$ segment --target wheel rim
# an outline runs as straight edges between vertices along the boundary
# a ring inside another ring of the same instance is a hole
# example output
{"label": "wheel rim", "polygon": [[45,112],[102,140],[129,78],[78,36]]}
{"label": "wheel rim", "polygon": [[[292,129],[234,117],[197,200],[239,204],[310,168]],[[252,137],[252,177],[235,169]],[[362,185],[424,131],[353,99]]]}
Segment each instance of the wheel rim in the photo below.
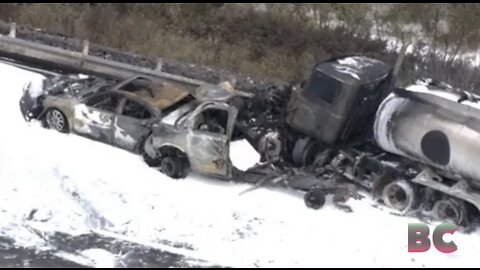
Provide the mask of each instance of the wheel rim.
{"label": "wheel rim", "polygon": [[458,225],[462,223],[465,217],[465,210],[462,204],[462,203],[456,201],[450,200],[443,200],[436,202],[436,203],[434,207],[434,215],[438,220],[445,221],[449,221]]}
{"label": "wheel rim", "polygon": [[47,120],[47,122],[50,128],[52,128],[58,131],[62,131],[64,129],[65,125],[65,120],[62,114],[57,110],[51,110],[49,114]]}
{"label": "wheel rim", "polygon": [[408,211],[412,208],[414,200],[414,192],[412,186],[405,181],[401,180],[397,181],[391,183],[384,188],[383,192],[383,196],[384,202],[387,206],[400,212],[404,213]]}

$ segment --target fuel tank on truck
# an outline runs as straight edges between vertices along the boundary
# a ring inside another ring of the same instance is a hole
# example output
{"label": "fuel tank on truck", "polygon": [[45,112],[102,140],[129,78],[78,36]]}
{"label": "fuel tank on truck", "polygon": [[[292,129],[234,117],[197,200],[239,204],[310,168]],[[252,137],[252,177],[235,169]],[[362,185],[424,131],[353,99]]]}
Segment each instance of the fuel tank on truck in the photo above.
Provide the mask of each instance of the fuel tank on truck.
{"label": "fuel tank on truck", "polygon": [[469,181],[473,186],[480,187],[480,108],[479,97],[466,92],[426,84],[424,85],[415,85],[402,89],[397,89],[386,98],[378,108],[374,125],[374,134],[377,144],[386,151],[428,164],[458,177]]}

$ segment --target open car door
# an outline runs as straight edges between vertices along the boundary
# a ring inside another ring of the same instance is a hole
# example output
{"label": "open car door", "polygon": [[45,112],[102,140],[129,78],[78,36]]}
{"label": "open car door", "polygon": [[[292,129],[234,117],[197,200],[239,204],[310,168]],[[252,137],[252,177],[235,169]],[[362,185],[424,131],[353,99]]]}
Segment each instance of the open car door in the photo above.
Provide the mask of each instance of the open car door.
{"label": "open car door", "polygon": [[197,107],[189,118],[188,123],[187,150],[189,154],[190,166],[196,171],[203,174],[228,178],[232,177],[232,165],[229,154],[230,150],[230,143],[235,121],[237,116],[237,109],[224,103],[218,102],[204,102]]}

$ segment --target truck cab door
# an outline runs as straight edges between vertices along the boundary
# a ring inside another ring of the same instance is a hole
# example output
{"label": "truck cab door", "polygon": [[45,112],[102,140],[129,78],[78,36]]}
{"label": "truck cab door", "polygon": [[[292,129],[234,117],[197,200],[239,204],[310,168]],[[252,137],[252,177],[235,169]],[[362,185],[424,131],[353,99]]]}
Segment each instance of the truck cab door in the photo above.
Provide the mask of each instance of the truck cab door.
{"label": "truck cab door", "polygon": [[198,173],[220,177],[229,178],[232,176],[232,165],[229,154],[230,150],[230,143],[237,114],[237,109],[221,102],[205,102],[198,106],[190,116],[188,120],[187,128],[188,130],[186,146],[191,168]]}

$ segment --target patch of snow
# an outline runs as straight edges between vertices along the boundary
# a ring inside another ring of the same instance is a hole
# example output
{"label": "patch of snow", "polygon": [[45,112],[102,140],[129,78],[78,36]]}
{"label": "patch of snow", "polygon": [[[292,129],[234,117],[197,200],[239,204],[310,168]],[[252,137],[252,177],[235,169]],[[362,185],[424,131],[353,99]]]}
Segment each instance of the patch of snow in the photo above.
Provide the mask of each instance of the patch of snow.
{"label": "patch of snow", "polygon": [[260,155],[252,146],[252,145],[245,140],[232,143],[230,147],[230,158],[233,165],[237,168],[241,170],[246,170],[251,167],[260,162]]}
{"label": "patch of snow", "polygon": [[102,268],[111,268],[116,267],[116,256],[113,254],[105,250],[101,249],[88,249],[81,252],[82,255],[88,258],[94,262],[95,267]]}
{"label": "patch of snow", "polygon": [[116,256],[105,250],[101,249],[88,249],[82,251],[78,253],[69,253],[61,251],[55,253],[55,255],[59,257],[69,261],[74,262],[80,265],[99,268],[113,268],[118,267],[116,260]]}
{"label": "patch of snow", "polygon": [[[428,94],[433,96],[437,96],[444,99],[457,103],[460,97],[459,95],[455,93],[449,92],[439,89],[432,89],[423,84],[415,84],[407,87],[406,90],[408,90],[414,92],[423,93]],[[480,110],[480,103],[467,100],[461,102],[462,105],[466,105],[478,110]],[[480,98],[479,96],[472,94],[471,95],[477,98]]]}
{"label": "patch of snow", "polygon": [[44,91],[44,77],[42,76],[37,76],[33,78],[32,79],[32,80],[28,82],[25,86],[26,86],[25,90],[27,90],[29,94],[32,99],[35,99],[41,95]]}
{"label": "patch of snow", "polygon": [[335,64],[331,65],[339,72],[347,74],[354,78],[358,80],[360,80],[360,78],[357,73],[358,71],[352,68],[347,66],[343,66]]}
{"label": "patch of snow", "polygon": [[381,62],[375,59],[371,58],[366,58],[358,56],[351,56],[353,57],[348,57],[341,59],[340,59],[336,61],[342,65],[346,65],[360,70],[367,67],[372,66],[376,63],[381,63]]}

